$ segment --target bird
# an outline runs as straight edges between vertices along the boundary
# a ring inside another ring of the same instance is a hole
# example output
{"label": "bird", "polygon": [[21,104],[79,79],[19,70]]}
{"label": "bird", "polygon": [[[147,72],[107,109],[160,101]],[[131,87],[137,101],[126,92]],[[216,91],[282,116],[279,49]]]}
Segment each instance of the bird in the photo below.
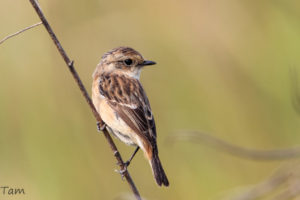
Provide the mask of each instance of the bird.
{"label": "bird", "polygon": [[157,64],[153,61],[145,60],[139,52],[130,47],[118,47],[109,51],[103,55],[92,76],[93,80],[92,87],[92,100],[95,107],[105,124],[101,129],[106,128],[110,133],[123,142],[128,145],[137,146],[129,160],[125,163],[126,169],[139,149],[143,150],[145,158],[149,161],[154,178],[159,186],[169,186],[169,182],[158,155],[157,140],[156,127],[153,115],[148,98],[139,79],[143,67]]}

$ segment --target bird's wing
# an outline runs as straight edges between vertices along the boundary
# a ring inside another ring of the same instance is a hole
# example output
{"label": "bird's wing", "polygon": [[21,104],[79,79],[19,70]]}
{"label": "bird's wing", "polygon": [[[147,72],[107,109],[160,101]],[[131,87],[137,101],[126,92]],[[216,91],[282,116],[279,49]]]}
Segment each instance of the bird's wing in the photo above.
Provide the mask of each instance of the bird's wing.
{"label": "bird's wing", "polygon": [[133,78],[129,78],[122,75],[104,75],[100,77],[99,86],[99,92],[106,100],[111,107],[132,130],[140,136],[146,140],[151,143],[152,147],[156,147],[156,130],[155,123],[147,96],[142,86],[138,80]]}

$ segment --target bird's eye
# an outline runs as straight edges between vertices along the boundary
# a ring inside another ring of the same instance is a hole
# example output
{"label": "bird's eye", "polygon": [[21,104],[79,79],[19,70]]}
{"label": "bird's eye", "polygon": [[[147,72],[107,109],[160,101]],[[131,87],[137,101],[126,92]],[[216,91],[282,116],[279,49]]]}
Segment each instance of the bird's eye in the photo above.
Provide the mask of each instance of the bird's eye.
{"label": "bird's eye", "polygon": [[123,61],[125,62],[124,63],[128,66],[129,66],[133,63],[132,59],[127,59]]}

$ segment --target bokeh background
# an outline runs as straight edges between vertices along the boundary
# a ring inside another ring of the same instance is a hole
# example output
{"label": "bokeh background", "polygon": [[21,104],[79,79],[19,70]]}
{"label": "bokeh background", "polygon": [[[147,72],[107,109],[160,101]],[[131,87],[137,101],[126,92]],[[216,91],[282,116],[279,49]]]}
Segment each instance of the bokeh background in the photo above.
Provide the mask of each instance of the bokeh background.
{"label": "bokeh background", "polygon": [[[147,59],[155,60],[158,64],[143,71],[141,80],[148,94],[157,123],[160,156],[170,181],[170,188],[159,188],[155,183],[149,167],[142,154],[138,154],[129,168],[132,176],[142,196],[149,200],[172,199],[210,200],[223,199],[251,187],[267,178],[281,165],[283,161],[256,161],[233,156],[203,144],[179,140],[172,143],[167,139],[179,130],[199,130],[242,147],[263,150],[284,148],[300,145],[300,132],[299,115],[294,107],[290,69],[300,70],[300,2],[295,0],[229,1],[188,0],[184,1],[159,0],[145,1],[108,1],[98,0],[78,1],[56,0],[40,0],[41,7],[66,51],[75,62],[75,66],[86,87],[90,92],[92,72],[103,54],[114,47],[126,45],[138,49]],[[110,149],[103,136],[96,131],[96,124],[91,112],[54,45],[43,27],[39,26],[7,41],[0,46],[0,185],[25,189],[26,194],[11,196],[0,194],[0,199],[62,200],[67,199],[129,199],[131,193],[127,183],[121,180],[120,175],[114,172],[118,167]],[[40,21],[28,0],[0,0],[0,39],[23,28]],[[128,158],[134,149],[116,141],[124,159]]]}

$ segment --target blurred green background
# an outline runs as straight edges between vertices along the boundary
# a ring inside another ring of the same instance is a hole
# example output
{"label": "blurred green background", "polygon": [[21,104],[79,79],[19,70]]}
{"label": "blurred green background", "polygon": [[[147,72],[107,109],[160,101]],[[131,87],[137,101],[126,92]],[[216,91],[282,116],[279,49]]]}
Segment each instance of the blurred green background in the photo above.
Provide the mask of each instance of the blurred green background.
{"label": "blurred green background", "polygon": [[[292,105],[290,67],[300,68],[300,2],[295,0],[252,1],[248,0],[210,1],[206,0],[166,1],[157,0],[147,1],[113,1],[91,0],[86,1],[40,0],[41,7],[66,51],[75,62],[75,67],[89,91],[91,86],[91,75],[104,52],[118,46],[130,46],[141,52],[146,59],[155,60],[158,64],[143,71],[141,79],[150,100],[157,124],[160,156],[170,181],[170,188],[159,188],[155,183],[149,166],[140,152],[129,168],[132,176],[142,196],[149,200],[172,199],[221,199],[242,188],[258,183],[267,177],[280,165],[279,161],[259,162],[238,158],[200,144],[179,141],[169,146],[167,138],[178,130],[200,130],[240,146],[264,150],[295,146],[300,143],[300,132],[299,116]],[[39,26],[5,42],[0,47],[0,185],[25,189],[26,195],[4,196],[0,193],[0,199],[60,200],[65,199],[126,199],[131,193],[127,183],[114,171],[117,167],[111,151],[103,136],[96,131],[96,124],[91,112],[54,45],[43,27]],[[0,39],[23,28],[40,21],[28,0],[0,0]],[[124,159],[128,158],[134,149],[116,141]]]}

